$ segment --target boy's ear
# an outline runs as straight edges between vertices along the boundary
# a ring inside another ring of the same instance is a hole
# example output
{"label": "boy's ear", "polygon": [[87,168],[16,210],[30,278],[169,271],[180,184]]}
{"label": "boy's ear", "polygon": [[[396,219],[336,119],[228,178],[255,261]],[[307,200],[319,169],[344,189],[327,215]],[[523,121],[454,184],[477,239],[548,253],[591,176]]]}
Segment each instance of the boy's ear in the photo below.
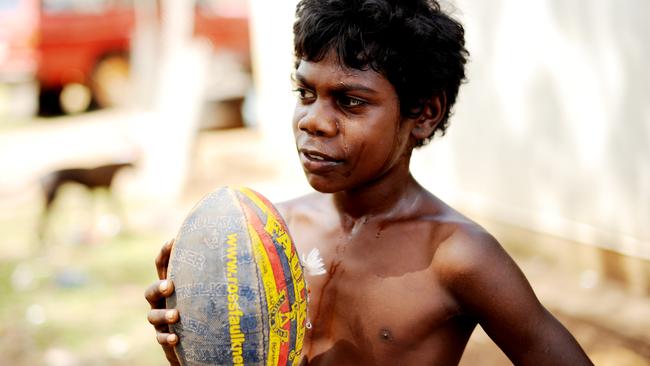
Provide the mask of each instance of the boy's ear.
{"label": "boy's ear", "polygon": [[445,114],[447,106],[446,99],[446,94],[444,92],[436,94],[427,100],[424,101],[422,110],[418,117],[414,118],[415,124],[411,133],[418,141],[426,139],[431,135],[443,118]]}

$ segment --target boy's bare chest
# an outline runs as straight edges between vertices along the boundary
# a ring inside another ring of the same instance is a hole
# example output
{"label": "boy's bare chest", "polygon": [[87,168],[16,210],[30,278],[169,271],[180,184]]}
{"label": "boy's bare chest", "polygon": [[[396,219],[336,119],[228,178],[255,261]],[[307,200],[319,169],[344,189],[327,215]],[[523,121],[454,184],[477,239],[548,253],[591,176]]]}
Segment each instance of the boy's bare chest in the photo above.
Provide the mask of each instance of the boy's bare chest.
{"label": "boy's bare chest", "polygon": [[307,278],[310,292],[309,317],[312,327],[307,336],[306,353],[314,355],[343,343],[351,347],[350,353],[367,355],[398,354],[402,351],[416,347],[438,329],[446,327],[450,318],[457,314],[453,300],[437,279],[433,262],[435,250],[426,231],[415,228],[380,228],[369,225],[366,231],[357,231],[354,235],[344,234],[340,231],[314,228],[308,231],[296,230],[292,233],[301,252],[307,252],[313,248],[320,250],[327,271],[325,275]]}

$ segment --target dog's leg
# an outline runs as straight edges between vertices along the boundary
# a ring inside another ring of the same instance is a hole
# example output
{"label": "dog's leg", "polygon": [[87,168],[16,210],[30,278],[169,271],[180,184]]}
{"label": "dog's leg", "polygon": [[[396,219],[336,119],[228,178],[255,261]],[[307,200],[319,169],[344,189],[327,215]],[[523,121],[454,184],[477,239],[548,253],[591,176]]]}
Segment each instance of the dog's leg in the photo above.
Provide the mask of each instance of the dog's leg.
{"label": "dog's leg", "polygon": [[39,244],[41,249],[45,246],[47,238],[47,233],[49,225],[49,220],[53,203],[63,183],[58,173],[51,173],[41,178],[40,183],[44,199],[43,208],[39,217],[37,225],[37,232]]}

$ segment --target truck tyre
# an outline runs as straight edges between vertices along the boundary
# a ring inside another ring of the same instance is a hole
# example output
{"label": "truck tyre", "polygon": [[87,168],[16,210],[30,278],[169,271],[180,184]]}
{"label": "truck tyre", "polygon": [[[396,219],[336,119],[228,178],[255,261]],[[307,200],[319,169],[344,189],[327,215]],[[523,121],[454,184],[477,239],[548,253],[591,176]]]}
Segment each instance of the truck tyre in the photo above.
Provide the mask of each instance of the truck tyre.
{"label": "truck tyre", "polygon": [[97,64],[92,76],[92,86],[93,96],[98,107],[103,108],[119,106],[123,106],[128,103],[131,93],[131,87],[129,77],[129,73],[130,67],[128,57],[122,54],[113,54],[102,58]]}

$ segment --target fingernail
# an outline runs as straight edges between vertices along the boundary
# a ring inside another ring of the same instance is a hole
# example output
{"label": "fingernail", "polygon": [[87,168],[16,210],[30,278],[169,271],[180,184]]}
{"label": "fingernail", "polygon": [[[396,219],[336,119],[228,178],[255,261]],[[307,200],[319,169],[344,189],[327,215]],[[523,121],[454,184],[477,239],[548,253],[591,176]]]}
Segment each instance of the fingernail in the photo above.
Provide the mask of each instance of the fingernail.
{"label": "fingernail", "polygon": [[177,336],[175,334],[171,334],[167,336],[167,342],[171,344],[175,344],[177,341]]}
{"label": "fingernail", "polygon": [[166,281],[162,281],[159,286],[159,290],[162,292],[166,291],[169,286],[168,283],[168,281],[164,280]]}
{"label": "fingernail", "polygon": [[165,315],[166,319],[172,321],[170,320],[174,320],[175,316],[175,312],[173,311],[167,311]]}

